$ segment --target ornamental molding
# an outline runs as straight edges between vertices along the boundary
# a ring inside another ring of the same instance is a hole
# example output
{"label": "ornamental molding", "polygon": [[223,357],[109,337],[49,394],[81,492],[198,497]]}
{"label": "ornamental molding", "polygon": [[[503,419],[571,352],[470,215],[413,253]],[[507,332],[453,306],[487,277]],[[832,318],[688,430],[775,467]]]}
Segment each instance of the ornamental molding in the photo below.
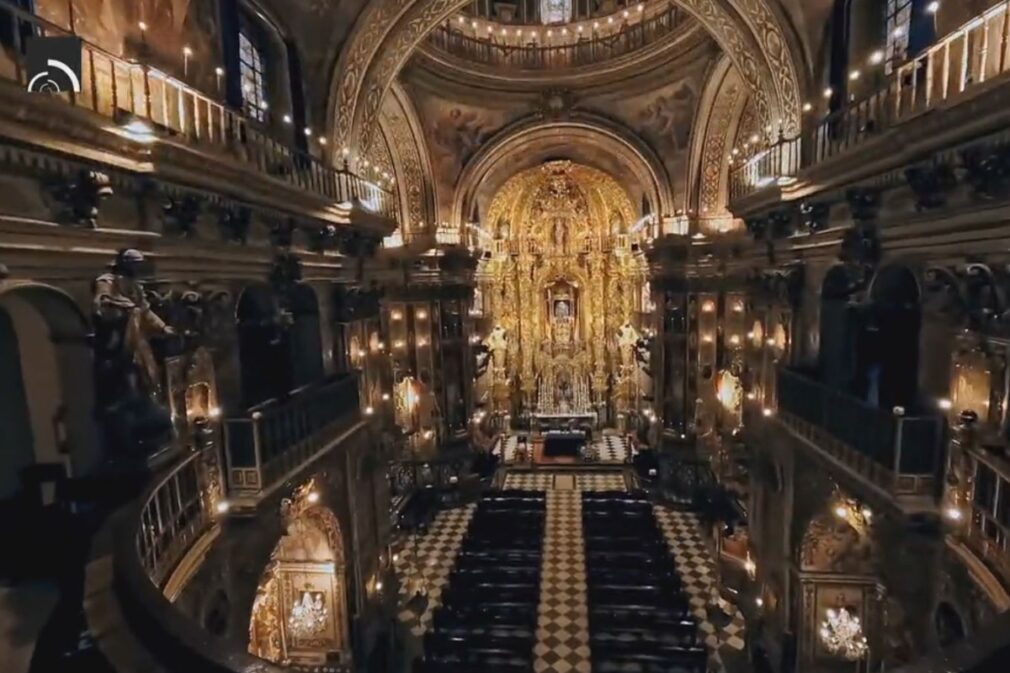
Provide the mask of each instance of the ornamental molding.
{"label": "ornamental molding", "polygon": [[[329,119],[333,120],[338,147],[357,147],[357,157],[366,152],[371,142],[383,97],[410,56],[429,32],[467,4],[458,0],[379,0],[368,4],[340,57],[330,96]],[[801,117],[799,83],[782,28],[764,0],[678,0],[678,4],[700,21],[731,59],[750,90],[761,118],[766,123],[781,123],[784,134],[794,135],[798,132]]]}

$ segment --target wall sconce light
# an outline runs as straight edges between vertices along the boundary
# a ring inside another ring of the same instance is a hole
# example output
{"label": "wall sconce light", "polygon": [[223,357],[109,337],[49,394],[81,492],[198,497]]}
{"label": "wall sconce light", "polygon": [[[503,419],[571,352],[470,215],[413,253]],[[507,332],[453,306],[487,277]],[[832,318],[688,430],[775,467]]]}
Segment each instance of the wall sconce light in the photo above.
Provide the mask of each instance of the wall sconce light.
{"label": "wall sconce light", "polygon": [[222,414],[222,409],[218,406],[212,406],[208,412],[210,418],[215,419],[219,419]]}
{"label": "wall sconce light", "polygon": [[425,320],[428,316],[427,312],[423,310],[422,310],[417,313],[417,318],[421,320]]}
{"label": "wall sconce light", "polygon": [[382,400],[385,401],[389,401],[390,399],[390,394],[388,393],[383,393],[381,397]]}
{"label": "wall sconce light", "polygon": [[769,338],[766,340],[766,344],[771,347],[776,345],[776,342],[774,338]]}
{"label": "wall sconce light", "polygon": [[962,510],[954,506],[946,506],[943,511],[945,517],[950,520],[956,522],[962,520],[964,516]]}
{"label": "wall sconce light", "polygon": [[215,508],[217,513],[221,515],[227,514],[230,509],[230,505],[229,501],[225,500],[220,500],[217,504]]}
{"label": "wall sconce light", "polygon": [[729,342],[733,345],[739,345],[740,341],[740,337],[737,335],[733,335],[729,338]]}
{"label": "wall sconce light", "polygon": [[367,406],[364,410],[365,415],[369,416],[374,414],[374,408],[371,406]]}
{"label": "wall sconce light", "polygon": [[706,300],[702,305],[702,312],[709,313],[715,311],[715,303],[710,300]]}
{"label": "wall sconce light", "polygon": [[713,338],[710,334],[707,334],[703,335],[702,340],[705,343],[711,343],[713,342]]}
{"label": "wall sconce light", "polygon": [[320,496],[317,491],[312,491],[307,494],[307,499],[309,503],[315,504],[319,502]]}
{"label": "wall sconce light", "polygon": [[762,412],[763,416],[766,417],[771,417],[774,413],[772,409],[767,407],[765,407]]}
{"label": "wall sconce light", "polygon": [[402,319],[402,314],[399,310],[395,310],[391,312],[390,316],[391,320],[398,321]]}
{"label": "wall sconce light", "polygon": [[952,407],[952,401],[946,398],[938,399],[938,404],[939,408],[945,411],[949,411]]}

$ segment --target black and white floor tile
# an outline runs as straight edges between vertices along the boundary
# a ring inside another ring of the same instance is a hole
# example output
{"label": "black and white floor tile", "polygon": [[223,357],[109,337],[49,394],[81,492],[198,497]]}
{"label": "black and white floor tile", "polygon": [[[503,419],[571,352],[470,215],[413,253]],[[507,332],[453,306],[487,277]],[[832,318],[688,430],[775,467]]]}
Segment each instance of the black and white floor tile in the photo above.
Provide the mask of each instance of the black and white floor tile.
{"label": "black and white floor tile", "polygon": [[537,642],[534,648],[534,673],[590,673],[590,659],[584,549],[581,520],[581,493],[577,490],[551,490],[546,493],[547,505],[540,602],[538,612]]}
{"label": "black and white floor tile", "polygon": [[745,623],[740,611],[731,606],[732,614],[716,618],[715,611],[721,609],[717,604],[718,597],[715,568],[710,550],[703,537],[698,518],[695,514],[656,506],[655,512],[658,523],[674,555],[678,572],[683,582],[685,591],[699,624],[700,636],[712,653],[712,668],[717,671],[723,671],[722,654],[730,650],[741,652],[745,647]]}
{"label": "black and white floor tile", "polygon": [[[602,434],[595,437],[591,446],[591,453],[594,457],[594,462],[609,464],[622,464],[632,457],[633,453],[630,447],[630,443],[626,435],[618,434]],[[504,464],[514,464],[517,460],[518,435],[509,435],[499,439],[492,450],[496,455],[500,456]]]}
{"label": "black and white floor tile", "polygon": [[566,478],[575,477],[575,488],[582,491],[622,490],[626,488],[626,484],[623,472],[618,471],[610,472],[581,472],[573,474],[569,472],[537,471],[533,472],[508,472],[504,484],[505,489],[542,490],[549,491],[555,488],[556,477],[561,476]]}
{"label": "black and white floor tile", "polygon": [[[440,511],[426,533],[417,537],[405,536],[396,540],[394,544],[395,559],[394,566],[399,579],[398,618],[416,638],[422,636],[430,627],[434,609],[441,605],[441,592],[453,567],[475,507],[471,505]],[[407,603],[420,586],[422,590],[427,592],[428,600],[421,615],[408,608]]]}
{"label": "black and white floor tile", "polygon": [[624,463],[632,457],[630,443],[626,435],[606,434],[597,438],[593,443],[593,448],[598,462],[603,463]]}

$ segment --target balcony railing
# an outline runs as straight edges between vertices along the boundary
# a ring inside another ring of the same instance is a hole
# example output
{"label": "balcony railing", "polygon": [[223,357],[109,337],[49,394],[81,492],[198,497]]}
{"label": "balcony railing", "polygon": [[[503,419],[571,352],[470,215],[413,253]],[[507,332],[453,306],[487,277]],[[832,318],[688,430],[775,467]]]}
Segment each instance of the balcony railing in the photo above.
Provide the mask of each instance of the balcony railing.
{"label": "balcony railing", "polygon": [[[198,147],[223,153],[228,159],[286,184],[318,195],[338,203],[357,202],[372,212],[396,220],[396,198],[390,191],[346,170],[338,170],[270,136],[263,126],[164,72],[146,65],[114,55],[93,44],[83,42],[81,93],[59,94],[68,104],[90,110],[119,124],[128,120],[144,120],[153,126],[155,133]],[[5,57],[13,60],[13,72],[0,67],[0,76],[27,87],[27,62],[23,36],[68,36],[68,31],[27,11],[14,7],[2,0],[0,4],[0,15],[13,27],[10,32],[11,46],[4,47]],[[155,137],[142,131],[138,135],[148,142],[154,141]]]}
{"label": "balcony railing", "polygon": [[195,541],[208,530],[211,524],[201,485],[199,454],[195,453],[181,462],[154,486],[140,512],[140,525],[136,533],[136,550],[142,566],[152,583],[160,588],[173,570]]}
{"label": "balcony railing", "polygon": [[819,448],[893,495],[933,495],[940,463],[943,418],[931,416],[900,416],[869,405],[845,392],[827,386],[794,370],[779,369],[777,373],[777,396],[780,419]]}
{"label": "balcony railing", "polygon": [[573,43],[558,45],[549,45],[532,42],[522,45],[493,42],[493,35],[486,38],[474,38],[454,28],[449,24],[437,28],[428,35],[428,43],[441,51],[460,58],[485,65],[533,70],[557,69],[584,66],[602,62],[631,53],[654,43],[675,31],[683,22],[684,15],[674,5],[665,11],[652,17],[631,25],[616,33],[582,38]]}
{"label": "balcony railing", "polygon": [[987,455],[980,451],[970,451],[967,455],[972,464],[971,518],[963,536],[964,542],[997,573],[1004,585],[1010,587],[1010,465],[1005,458]]}
{"label": "balcony railing", "polygon": [[320,384],[308,386],[293,392],[285,400],[271,400],[251,408],[245,417],[227,419],[225,425],[228,492],[231,504],[240,508],[254,506],[260,497],[319,452],[359,420],[358,383],[354,377],[344,377]]}
{"label": "balcony railing", "polygon": [[978,89],[988,81],[1010,69],[1010,14],[1007,3],[1001,2],[938,41],[922,53],[893,68],[882,87],[872,94],[824,118],[816,127],[796,138],[784,139],[732,168],[730,180],[731,199],[740,199],[768,186],[796,179],[801,170],[818,164],[858,146],[882,132],[922,113]]}

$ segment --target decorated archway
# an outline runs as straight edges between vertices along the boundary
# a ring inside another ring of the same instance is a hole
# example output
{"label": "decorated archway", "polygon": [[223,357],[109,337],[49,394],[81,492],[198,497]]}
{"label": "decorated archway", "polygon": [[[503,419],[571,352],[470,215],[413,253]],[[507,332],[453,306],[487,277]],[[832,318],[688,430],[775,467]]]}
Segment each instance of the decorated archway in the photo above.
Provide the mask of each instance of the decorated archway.
{"label": "decorated archway", "polygon": [[634,204],[645,202],[649,205],[651,214],[661,217],[674,215],[675,201],[670,178],[661,160],[649,146],[633,132],[611,119],[577,110],[564,119],[546,120],[538,115],[521,119],[505,127],[486,142],[466,165],[458,179],[452,205],[451,223],[463,222],[476,211],[486,212],[491,201],[506,182],[520,170],[535,166],[559,153],[574,161],[614,175],[621,175],[620,185]]}
{"label": "decorated archway", "polygon": [[333,511],[320,503],[321,495],[314,480],[310,480],[282,503],[284,533],[276,545],[261,579],[254,602],[249,627],[249,652],[264,659],[284,664],[323,665],[336,657],[346,662],[350,659],[349,622],[347,603],[346,571],[343,538],[339,522]]}
{"label": "decorated archway", "polygon": [[[338,148],[348,148],[350,155],[362,155],[370,147],[384,96],[413,51],[429,32],[468,4],[465,0],[380,0],[369,4],[358,21],[357,27],[342,50],[329,96],[328,118],[334,125],[333,132]],[[786,30],[766,0],[678,0],[678,4],[695,17],[709,32],[729,57],[747,85],[760,116],[765,123],[780,126],[787,135],[794,135],[799,131],[801,112],[800,79]]]}

